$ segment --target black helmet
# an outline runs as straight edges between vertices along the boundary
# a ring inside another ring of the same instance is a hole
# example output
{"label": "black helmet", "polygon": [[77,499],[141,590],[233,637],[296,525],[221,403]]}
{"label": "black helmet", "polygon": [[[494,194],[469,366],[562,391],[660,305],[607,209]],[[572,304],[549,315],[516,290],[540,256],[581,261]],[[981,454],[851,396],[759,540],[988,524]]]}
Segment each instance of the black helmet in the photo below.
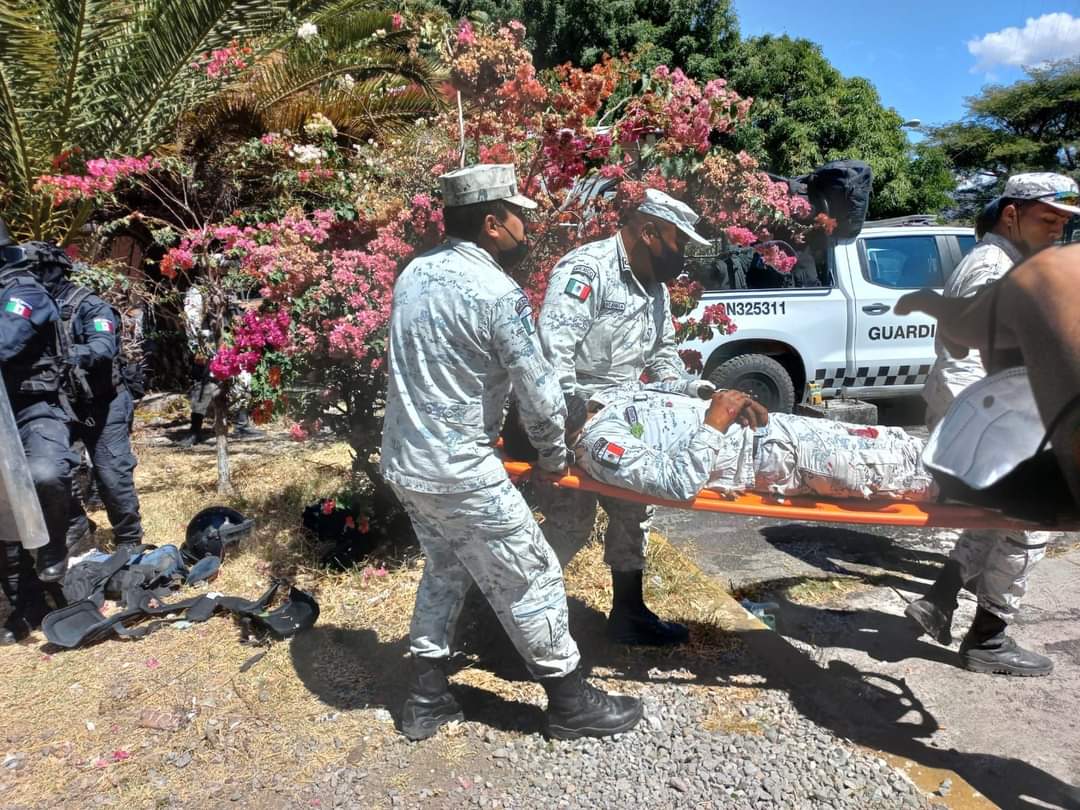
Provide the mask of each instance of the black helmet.
{"label": "black helmet", "polygon": [[236,510],[223,506],[212,506],[201,511],[192,518],[186,529],[186,537],[181,549],[186,562],[192,564],[211,554],[224,561],[226,548],[236,543],[250,532],[254,526],[254,520],[247,518]]}
{"label": "black helmet", "polygon": [[4,252],[6,268],[23,270],[34,276],[39,282],[47,287],[57,283],[69,275],[73,268],[73,264],[63,248],[48,242],[33,241],[6,248]]}

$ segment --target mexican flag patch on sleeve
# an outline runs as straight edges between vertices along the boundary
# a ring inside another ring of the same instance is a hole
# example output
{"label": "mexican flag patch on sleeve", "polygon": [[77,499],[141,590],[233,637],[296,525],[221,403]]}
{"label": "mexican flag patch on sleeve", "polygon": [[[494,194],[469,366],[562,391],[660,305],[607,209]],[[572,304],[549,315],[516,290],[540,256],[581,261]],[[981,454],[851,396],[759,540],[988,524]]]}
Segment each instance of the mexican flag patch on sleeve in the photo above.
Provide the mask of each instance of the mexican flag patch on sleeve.
{"label": "mexican flag patch on sleeve", "polygon": [[564,291],[568,295],[577,299],[582,302],[586,301],[592,292],[592,288],[588,283],[576,278],[571,278],[568,283]]}
{"label": "mexican flag patch on sleeve", "polygon": [[115,331],[114,324],[109,320],[105,318],[95,318],[93,321],[93,328],[95,332],[100,332],[111,333]]}
{"label": "mexican flag patch on sleeve", "polygon": [[12,297],[5,302],[4,311],[21,317],[25,319],[30,319],[34,308],[29,304],[20,298]]}
{"label": "mexican flag patch on sleeve", "polygon": [[620,463],[625,451],[622,447],[612,442],[607,442],[599,448],[596,457],[600,464],[611,469],[616,469]]}

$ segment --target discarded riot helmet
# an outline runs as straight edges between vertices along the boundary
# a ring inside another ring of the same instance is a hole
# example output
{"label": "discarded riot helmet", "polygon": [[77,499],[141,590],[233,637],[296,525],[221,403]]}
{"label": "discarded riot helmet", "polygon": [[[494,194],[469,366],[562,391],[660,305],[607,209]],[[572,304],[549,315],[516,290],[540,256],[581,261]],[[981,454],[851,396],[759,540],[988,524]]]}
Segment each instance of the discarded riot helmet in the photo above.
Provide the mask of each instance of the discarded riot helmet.
{"label": "discarded riot helmet", "polygon": [[194,516],[187,526],[186,537],[181,549],[185,561],[190,565],[208,556],[215,556],[224,561],[229,547],[237,543],[253,529],[255,521],[246,517],[236,510],[223,506],[213,506],[203,510]]}

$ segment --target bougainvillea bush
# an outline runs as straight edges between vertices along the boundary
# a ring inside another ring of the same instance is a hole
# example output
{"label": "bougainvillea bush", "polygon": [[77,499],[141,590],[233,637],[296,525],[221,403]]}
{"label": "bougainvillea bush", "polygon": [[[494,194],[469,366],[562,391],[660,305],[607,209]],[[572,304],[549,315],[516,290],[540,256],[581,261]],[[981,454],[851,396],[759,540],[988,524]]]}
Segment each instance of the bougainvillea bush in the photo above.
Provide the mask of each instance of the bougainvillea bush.
{"label": "bougainvillea bush", "polygon": [[[614,234],[621,212],[635,206],[650,185],[688,201],[702,216],[701,231],[739,246],[781,239],[796,245],[827,221],[812,219],[808,204],[760,171],[751,157],[723,149],[724,135],[745,124],[750,103],[717,79],[702,85],[662,66],[645,76],[635,72],[626,59],[609,58],[587,71],[569,65],[538,75],[523,44],[525,27],[517,23],[498,29],[481,29],[465,22],[435,34],[447,60],[446,113],[416,123],[413,133],[380,142],[353,143],[338,137],[333,121],[313,115],[299,133],[271,132],[236,149],[240,166],[258,165],[280,182],[277,198],[233,212],[219,223],[179,232],[160,264],[164,275],[194,272],[210,256],[227,263],[261,289],[262,306],[235,321],[211,368],[217,378],[228,379],[244,371],[253,373],[252,397],[256,419],[286,413],[297,440],[328,431],[347,437],[355,453],[356,486],[371,492],[372,526],[393,503],[377,472],[383,398],[386,387],[386,337],[395,276],[411,257],[440,241],[442,224],[437,176],[465,162],[513,162],[523,191],[540,204],[528,223],[532,248],[520,276],[535,304],[543,297],[548,273],[561,256],[578,244]],[[711,307],[696,321],[686,320],[701,294],[700,285],[678,281],[671,288],[679,335],[686,339],[735,329],[721,306]],[[41,182],[64,194],[78,193],[78,181],[48,177]],[[763,248],[772,264],[786,271],[794,260],[773,248]],[[286,192],[289,208],[281,217],[266,219],[266,209],[280,210]],[[687,366],[700,371],[701,355],[686,353]],[[137,171],[140,167],[125,163],[118,171]]]}

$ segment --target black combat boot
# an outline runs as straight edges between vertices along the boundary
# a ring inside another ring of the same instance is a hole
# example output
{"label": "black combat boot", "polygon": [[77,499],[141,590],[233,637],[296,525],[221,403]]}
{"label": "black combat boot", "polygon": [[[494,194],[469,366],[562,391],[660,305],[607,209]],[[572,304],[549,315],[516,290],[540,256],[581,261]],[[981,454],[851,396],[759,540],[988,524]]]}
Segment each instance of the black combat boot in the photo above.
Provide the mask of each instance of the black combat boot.
{"label": "black combat boot", "polygon": [[256,439],[265,437],[265,432],[254,427],[251,423],[249,415],[246,410],[240,410],[237,415],[234,429],[229,433],[230,438],[239,439]]}
{"label": "black combat boot", "polygon": [[688,628],[683,624],[663,621],[643,603],[643,571],[616,571],[612,570],[613,602],[607,625],[608,638],[617,643],[632,645],[650,645],[659,646],[683,644],[690,638]]}
{"label": "black combat boot", "polygon": [[571,673],[561,678],[546,678],[540,681],[548,696],[548,705],[545,720],[545,730],[548,736],[556,739],[570,740],[582,737],[603,737],[626,732],[635,727],[642,717],[641,701],[634,697],[610,695],[595,687],[585,680],[584,674],[580,666]]}
{"label": "black combat boot", "polygon": [[190,430],[187,436],[177,442],[178,447],[187,449],[192,447],[203,440],[202,429],[204,418],[202,414],[192,414]]}
{"label": "black combat boot", "polygon": [[75,525],[69,528],[67,534],[65,542],[69,551],[77,548],[84,543],[87,547],[92,544],[94,535],[96,533],[97,525],[91,518],[86,517]]}
{"label": "black combat boot", "polygon": [[58,542],[50,539],[49,544],[36,550],[36,564],[37,576],[40,581],[45,583],[58,582],[62,580],[67,570],[67,559],[69,552],[65,537]]}
{"label": "black combat boot", "polygon": [[927,634],[943,645],[952,645],[951,627],[954,613],[958,605],[958,595],[963,585],[963,581],[960,563],[950,558],[944,565],[940,574],[925,596],[908,604],[905,610],[905,615],[912,620]]}
{"label": "black combat boot", "polygon": [[960,645],[960,656],[963,667],[974,672],[1036,677],[1049,675],[1053,670],[1053,663],[1049,658],[1021,647],[1006,634],[1007,622],[986,609],[979,606],[972,624]]}
{"label": "black combat boot", "polygon": [[27,637],[31,631],[39,627],[48,610],[45,600],[45,593],[34,569],[34,562],[30,554],[15,543],[3,543],[0,552],[0,586],[11,604],[11,612],[0,632],[0,645],[12,644]]}
{"label": "black combat boot", "polygon": [[464,717],[460,706],[450,691],[442,659],[420,658],[413,656],[413,675],[409,695],[402,710],[401,731],[409,740],[416,741],[431,737],[442,725],[454,721],[462,721]]}

